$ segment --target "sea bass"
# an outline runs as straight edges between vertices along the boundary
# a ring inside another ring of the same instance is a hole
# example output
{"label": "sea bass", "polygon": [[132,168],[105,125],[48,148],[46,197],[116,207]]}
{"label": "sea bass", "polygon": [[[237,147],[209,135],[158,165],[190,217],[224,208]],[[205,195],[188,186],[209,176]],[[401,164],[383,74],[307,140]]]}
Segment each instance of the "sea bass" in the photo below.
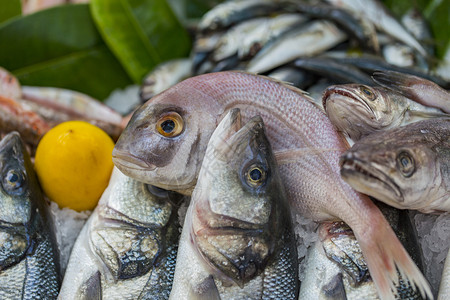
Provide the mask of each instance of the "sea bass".
{"label": "sea bass", "polygon": [[426,79],[416,76],[393,71],[384,71],[386,72],[376,71],[372,76],[375,82],[393,91],[401,94],[421,104],[438,108],[445,112],[450,114],[450,92],[442,88],[435,83]]}
{"label": "sea bass", "polygon": [[48,218],[44,200],[29,155],[26,151],[20,136],[16,131],[4,136],[0,143],[0,166],[2,177],[0,204],[0,299],[56,299],[60,285],[60,275],[54,235],[50,230],[51,226]]}
{"label": "sea bass", "polygon": [[253,118],[242,128],[239,109],[232,109],[223,119],[211,137],[187,214],[183,228],[176,268],[173,288],[170,299],[298,299],[298,262],[293,227],[284,190],[270,145],[265,135],[263,120],[258,116]]}
{"label": "sea bass", "polygon": [[450,118],[436,118],[421,121],[398,128],[372,134],[357,142],[343,156],[341,162],[341,175],[352,187],[392,206],[402,209],[415,209],[425,213],[437,211],[450,211]]}
{"label": "sea bass", "polygon": [[348,135],[351,139],[355,141],[374,132],[397,127],[423,119],[428,118],[447,116],[444,112],[436,108],[427,107],[415,102],[408,98],[402,95],[380,87],[371,87],[366,85],[356,84],[332,85],[325,90],[322,98],[323,106],[330,120],[336,127],[340,131]]}
{"label": "sea bass", "polygon": [[166,189],[190,194],[195,185],[208,140],[225,112],[233,108],[240,108],[245,121],[259,114],[264,121],[267,136],[274,150],[290,203],[297,212],[319,221],[340,219],[348,223],[357,237],[382,299],[393,299],[391,288],[397,277],[396,267],[400,270],[423,291],[430,294],[428,285],[420,272],[411,260],[380,211],[367,196],[356,193],[340,176],[339,158],[349,146],[333,126],[324,112],[313,103],[301,90],[266,77],[240,72],[221,72],[196,76],[181,82],[153,98],[136,111],[113,150],[113,160],[117,167],[130,176]]}
{"label": "sea bass", "polygon": [[172,192],[165,191],[139,182],[124,175],[115,168],[108,187],[102,196],[97,207],[81,231],[73,248],[60,293],[58,299],[168,299],[172,284],[178,245],[179,231],[179,224],[175,204],[181,197]]}
{"label": "sea bass", "polygon": [[[305,274],[305,278],[302,282],[299,299],[320,299],[324,300],[335,299],[349,300],[366,299],[379,299],[378,295],[357,241],[351,229],[342,221],[328,223],[323,223],[318,227],[319,240],[308,251]],[[396,209],[379,202],[378,205],[403,244],[418,265],[422,266],[422,256],[417,238],[407,212]],[[418,291],[399,275],[400,279],[396,286],[397,292],[397,299],[423,299]]]}

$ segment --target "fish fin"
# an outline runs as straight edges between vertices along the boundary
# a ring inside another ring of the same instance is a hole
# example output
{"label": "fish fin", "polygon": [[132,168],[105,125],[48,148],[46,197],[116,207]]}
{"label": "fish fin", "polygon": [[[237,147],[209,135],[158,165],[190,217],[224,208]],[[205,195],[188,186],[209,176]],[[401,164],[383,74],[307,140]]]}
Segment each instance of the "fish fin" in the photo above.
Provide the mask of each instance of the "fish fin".
{"label": "fish fin", "polygon": [[347,300],[347,298],[345,288],[343,281],[343,276],[340,272],[334,276],[327,284],[322,287],[322,293],[326,295],[327,298],[335,300]]}
{"label": "fish fin", "polygon": [[378,84],[392,91],[400,94],[415,101],[420,102],[416,100],[416,94],[414,85],[421,84],[425,80],[415,76],[403,73],[392,71],[375,71],[372,76],[372,79]]}
{"label": "fish fin", "polygon": [[95,300],[101,300],[102,298],[101,273],[98,270],[97,272],[93,273],[83,284],[80,290],[79,291],[78,299]]}
{"label": "fish fin", "polygon": [[364,232],[354,232],[366,260],[370,274],[375,284],[381,300],[394,300],[397,293],[395,286],[398,285],[399,278],[398,273],[400,273],[401,277],[410,282],[414,289],[418,288],[423,298],[433,299],[433,295],[427,281],[419,269],[415,264],[383,216],[380,211],[376,226],[366,227]]}
{"label": "fish fin", "polygon": [[219,292],[212,276],[208,276],[210,277],[205,278],[202,282],[195,287],[195,288],[191,286],[189,290],[187,299],[192,300],[220,300],[221,298]]}

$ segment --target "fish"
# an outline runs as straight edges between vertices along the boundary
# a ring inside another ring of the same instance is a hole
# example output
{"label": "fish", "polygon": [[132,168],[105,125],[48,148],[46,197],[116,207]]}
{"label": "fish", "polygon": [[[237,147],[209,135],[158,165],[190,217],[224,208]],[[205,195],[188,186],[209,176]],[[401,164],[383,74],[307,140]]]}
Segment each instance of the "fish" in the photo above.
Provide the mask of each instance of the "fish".
{"label": "fish", "polygon": [[373,73],[372,79],[378,84],[390,90],[401,94],[417,102],[426,106],[436,107],[447,113],[450,113],[450,92],[441,87],[437,84],[427,79],[412,75],[393,71],[377,71]]}
{"label": "fish", "polygon": [[450,296],[450,250],[449,250],[446,258],[443,272],[440,285],[438,297],[437,299],[440,300],[444,300],[449,298]]}
{"label": "fish", "polygon": [[402,16],[401,21],[402,25],[419,41],[429,55],[434,55],[433,36],[429,25],[424,16],[417,7],[412,7]]}
{"label": "fish", "polygon": [[330,120],[340,132],[342,132],[354,141],[360,140],[363,137],[371,134],[375,132],[397,127],[412,123],[427,118],[445,117],[449,115],[438,109],[424,106],[400,94],[391,91],[384,88],[358,84],[344,84],[342,85],[333,85],[328,87],[323,94],[322,98],[323,106]]}
{"label": "fish", "polygon": [[192,60],[184,58],[186,59],[174,59],[167,62],[162,63],[153,69],[150,73],[146,75],[140,88],[139,94],[141,103],[145,102],[157,94],[188,77],[192,76]]}
{"label": "fish", "polygon": [[240,108],[244,122],[257,115],[261,116],[264,122],[267,136],[273,148],[291,207],[298,213],[317,221],[332,220],[344,220],[355,233],[382,299],[393,299],[392,287],[397,278],[396,267],[425,294],[430,295],[429,285],[398,240],[382,214],[367,196],[357,193],[340,177],[339,158],[350,146],[336,130],[324,112],[302,90],[267,77],[244,72],[229,71],[201,75],[187,79],[181,82],[148,101],[136,111],[115,146],[113,153],[113,162],[123,173],[136,179],[168,190],[172,190],[188,195],[192,194],[209,139],[220,120],[231,108]]}
{"label": "fish", "polygon": [[301,89],[304,89],[310,86],[317,81],[314,75],[310,73],[292,66],[287,65],[276,69],[270,72],[267,76],[275,79],[281,81],[291,84]]}
{"label": "fish", "polygon": [[450,117],[424,120],[400,127],[374,133],[356,142],[342,157],[340,162],[342,178],[358,191],[369,195],[387,204],[400,209],[413,209],[426,213],[450,211],[450,175],[448,171],[450,167]]}
{"label": "fish", "polygon": [[357,14],[361,14],[364,16],[374,24],[376,28],[392,36],[413,48],[419,53],[424,56],[426,56],[427,52],[419,42],[392,16],[388,12],[385,6],[380,1],[374,0],[367,0],[363,1],[359,0],[326,0],[330,3],[338,7],[347,9]]}
{"label": "fish", "polygon": [[[379,299],[375,286],[372,280],[360,248],[354,234],[348,226],[342,221],[321,223],[318,229],[319,240],[307,252],[305,278],[302,282],[299,299]],[[382,211],[405,247],[419,266],[423,264],[421,253],[417,238],[407,212],[390,207],[381,203],[376,204]],[[423,299],[419,293],[406,281],[399,274],[400,279],[396,286],[398,295],[396,299]]]}
{"label": "fish", "polygon": [[58,255],[56,251],[56,240],[54,234],[51,230],[51,224],[44,199],[28,153],[18,132],[10,132],[0,142],[0,165],[2,177],[0,204],[0,299],[56,299],[61,282],[61,276],[59,272]]}
{"label": "fish", "polygon": [[[248,63],[246,70],[253,73],[263,73],[297,58],[307,56],[311,56],[319,54],[333,47],[347,39],[347,35],[331,22],[324,20],[315,20],[289,31],[274,39],[258,52]],[[308,48],[303,46],[308,44]]]}
{"label": "fish", "polygon": [[186,215],[180,242],[171,299],[298,299],[298,263],[293,226],[284,189],[270,144],[265,135],[264,124],[259,116],[254,117],[241,127],[240,109],[231,109],[219,124],[210,139],[195,188]]}
{"label": "fish", "polygon": [[61,299],[168,299],[173,281],[180,229],[177,212],[178,204],[184,199],[175,193],[163,190],[137,181],[121,173],[118,169],[114,168],[110,183],[101,198],[98,205],[82,229],[73,247],[59,297]]}
{"label": "fish", "polygon": [[415,56],[412,48],[406,45],[398,43],[391,43],[383,46],[382,53],[385,60],[390,64],[402,67],[414,67],[415,63]]}
{"label": "fish", "polygon": [[5,69],[0,67],[0,96],[2,96],[8,98],[16,99],[21,97],[22,93],[20,84],[17,78]]}

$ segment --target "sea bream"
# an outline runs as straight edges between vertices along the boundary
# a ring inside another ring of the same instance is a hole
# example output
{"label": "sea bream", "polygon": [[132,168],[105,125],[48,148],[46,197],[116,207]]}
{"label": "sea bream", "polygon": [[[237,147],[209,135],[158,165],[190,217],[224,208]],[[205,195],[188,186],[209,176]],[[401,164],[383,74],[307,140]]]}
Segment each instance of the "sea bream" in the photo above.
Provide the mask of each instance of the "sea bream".
{"label": "sea bream", "polygon": [[327,88],[324,93],[322,99],[323,106],[330,120],[336,127],[340,131],[348,135],[351,139],[355,141],[374,132],[397,127],[427,118],[450,116],[439,109],[422,105],[402,95],[384,88],[358,84],[344,84],[342,85],[333,85]]}
{"label": "sea bream", "polygon": [[441,211],[450,211],[450,118],[436,118],[421,121],[401,127],[372,134],[358,141],[343,156],[341,162],[341,175],[352,187],[392,206],[402,209],[414,209],[426,213]]}
{"label": "sea bream", "polygon": [[139,180],[170,190],[178,191],[190,195],[195,185],[208,141],[217,125],[226,112],[233,108],[240,108],[244,122],[257,115],[261,116],[266,127],[266,133],[275,153],[291,207],[299,213],[318,221],[341,219],[349,225],[356,235],[382,299],[393,299],[393,285],[397,278],[396,267],[423,292],[430,295],[429,286],[398,240],[382,214],[368,197],[357,193],[340,177],[339,158],[350,147],[335,129],[324,112],[301,90],[266,77],[242,72],[219,72],[192,77],[181,82],[148,101],[136,111],[116,144],[113,154],[114,164],[126,174]]}
{"label": "sea bream", "polygon": [[137,181],[122,174],[118,169],[114,168],[109,184],[101,198],[98,205],[81,231],[73,248],[71,254],[59,297],[60,300],[75,299],[144,299],[159,300],[168,299],[172,285],[177,252],[180,227],[176,211],[178,202],[182,197],[173,192],[169,192]]}
{"label": "sea bream", "polygon": [[0,171],[1,177],[0,202],[0,299],[56,299],[59,291],[61,277],[59,271],[58,256],[56,252],[56,240],[54,234],[51,230],[51,222],[48,217],[47,208],[41,191],[28,153],[18,133],[12,131],[0,141]]}
{"label": "sea bream", "polygon": [[239,109],[232,109],[223,119],[211,137],[192,198],[185,219],[178,254],[173,287],[170,298],[178,300],[187,299],[276,299],[297,300],[299,287],[297,254],[293,226],[283,185],[278,172],[275,159],[265,133],[263,121],[258,115],[242,127]]}

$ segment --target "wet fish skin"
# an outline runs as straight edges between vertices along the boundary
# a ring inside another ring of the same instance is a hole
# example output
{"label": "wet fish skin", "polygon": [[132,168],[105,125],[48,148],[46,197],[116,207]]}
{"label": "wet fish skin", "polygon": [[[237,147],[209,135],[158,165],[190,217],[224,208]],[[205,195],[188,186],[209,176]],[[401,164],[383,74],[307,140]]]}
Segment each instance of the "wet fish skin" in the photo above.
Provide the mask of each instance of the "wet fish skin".
{"label": "wet fish skin", "polygon": [[[231,109],[212,134],[187,214],[183,228],[171,299],[298,299],[298,265],[294,234],[286,199],[271,147],[264,133],[264,125],[261,117],[252,118],[245,126],[241,126],[239,109]],[[259,177],[250,178],[253,171],[258,172]]]}
{"label": "wet fish skin", "polygon": [[[203,159],[207,142],[225,112],[233,108],[240,108],[245,121],[256,115],[261,115],[267,128],[266,134],[273,147],[291,206],[298,212],[318,221],[342,219],[351,227],[358,239],[378,289],[383,299],[392,299],[390,288],[397,276],[394,264],[423,291],[430,295],[429,286],[400,243],[379,210],[366,196],[357,193],[344,182],[340,175],[339,158],[348,148],[348,144],[334,128],[327,117],[303,91],[266,77],[242,72],[222,72],[203,75],[187,79],[172,87],[145,104],[136,112],[113,150],[113,161],[117,167],[130,176],[167,189],[172,189],[189,195],[196,181],[200,166],[199,162]],[[158,124],[168,116],[172,118],[176,112],[183,121],[175,137],[167,138],[158,132]]]}
{"label": "wet fish skin", "polygon": [[11,132],[0,141],[0,154],[2,181],[0,204],[2,208],[0,212],[0,299],[56,299],[59,290],[61,278],[59,272],[58,257],[56,251],[56,239],[51,231],[43,196],[36,178],[30,158],[17,132]]}
{"label": "wet fish skin", "polygon": [[97,207],[83,228],[73,248],[60,294],[58,299],[91,299],[92,297],[100,299],[168,299],[172,284],[178,246],[179,230],[178,216],[176,210],[180,196],[136,181],[124,175],[119,170],[114,169],[110,182]]}
{"label": "wet fish skin", "polygon": [[336,127],[340,131],[346,134],[354,141],[378,131],[394,128],[426,118],[443,117],[448,115],[437,109],[423,106],[399,94],[383,88],[357,84],[344,84],[342,85],[333,85],[327,88],[324,93],[322,99],[323,106],[330,120]]}
{"label": "wet fish skin", "polygon": [[405,126],[372,134],[357,142],[343,156],[341,162],[341,175],[352,187],[359,191],[367,194],[389,205],[402,209],[414,209],[426,213],[441,211],[450,211],[450,176],[448,172],[450,165],[450,118],[436,118],[416,122]]}
{"label": "wet fish skin", "polygon": [[435,83],[426,79],[416,76],[393,71],[378,71],[374,73],[372,77],[374,81],[382,86],[399,93],[421,104],[438,108],[445,112],[450,114],[450,93]]}

